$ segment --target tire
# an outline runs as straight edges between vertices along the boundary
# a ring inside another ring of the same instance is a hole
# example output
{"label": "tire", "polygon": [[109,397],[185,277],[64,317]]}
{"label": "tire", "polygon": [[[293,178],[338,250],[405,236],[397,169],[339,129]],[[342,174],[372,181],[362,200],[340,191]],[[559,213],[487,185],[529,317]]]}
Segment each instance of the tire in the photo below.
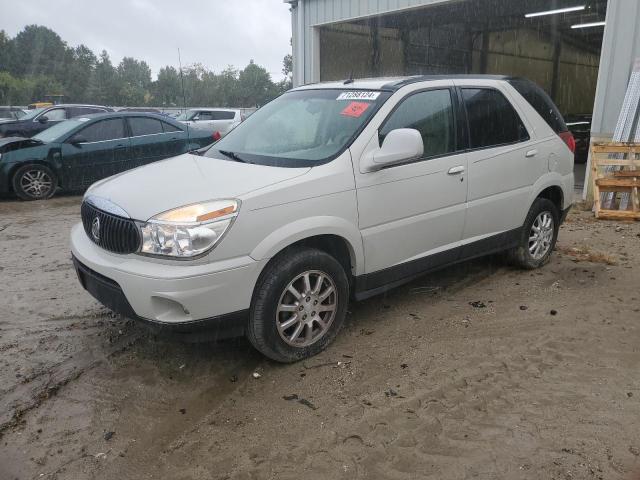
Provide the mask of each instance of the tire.
{"label": "tire", "polygon": [[[333,341],[343,324],[349,302],[349,282],[343,267],[335,258],[324,252],[316,249],[303,247],[295,247],[286,250],[272,259],[260,276],[256,285],[251,303],[247,337],[256,349],[269,358],[278,362],[289,363],[308,358],[322,351]],[[305,274],[308,274],[310,289],[306,287]],[[296,296],[288,289],[290,285],[297,294],[307,293]],[[282,303],[286,310],[278,310]],[[326,298],[321,298],[333,288]]]}
{"label": "tire", "polygon": [[12,181],[13,189],[18,198],[22,200],[42,200],[51,198],[55,193],[58,185],[57,178],[53,171],[49,168],[43,165],[32,165],[24,165],[18,169],[13,176]]}
{"label": "tire", "polygon": [[[560,222],[560,214],[555,204],[548,199],[537,198],[531,207],[524,223],[518,246],[508,252],[510,262],[516,266],[528,270],[539,268],[548,262],[556,244]],[[542,229],[541,233],[536,232],[535,228]]]}

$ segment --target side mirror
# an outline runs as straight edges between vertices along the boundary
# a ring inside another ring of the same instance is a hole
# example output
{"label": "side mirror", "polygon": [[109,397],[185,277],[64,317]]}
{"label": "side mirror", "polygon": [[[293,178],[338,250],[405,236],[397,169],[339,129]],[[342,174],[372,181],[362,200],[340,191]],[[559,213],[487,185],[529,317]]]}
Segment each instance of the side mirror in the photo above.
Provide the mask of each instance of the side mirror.
{"label": "side mirror", "polygon": [[78,146],[83,143],[87,143],[87,142],[86,138],[81,135],[74,135],[69,141],[69,143],[75,146]]}
{"label": "side mirror", "polygon": [[421,157],[424,153],[424,145],[422,137],[419,131],[415,129],[403,128],[393,130],[387,134],[381,147],[365,156],[363,166],[363,170],[367,172],[377,171],[385,167],[401,163],[413,159]]}
{"label": "side mirror", "polygon": [[47,123],[49,120],[47,116],[45,115],[43,115],[39,117],[38,120],[39,123]]}

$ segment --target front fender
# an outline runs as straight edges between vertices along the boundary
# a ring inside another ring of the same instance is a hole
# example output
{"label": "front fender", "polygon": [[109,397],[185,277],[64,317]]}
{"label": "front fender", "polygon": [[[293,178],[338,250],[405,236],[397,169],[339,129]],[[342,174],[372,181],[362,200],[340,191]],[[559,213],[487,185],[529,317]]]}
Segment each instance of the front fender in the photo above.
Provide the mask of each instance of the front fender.
{"label": "front fender", "polygon": [[271,233],[256,246],[250,254],[251,257],[258,261],[273,257],[285,248],[297,242],[311,237],[323,235],[335,235],[345,240],[351,257],[354,275],[364,274],[364,252],[361,234],[355,225],[340,217],[328,216],[315,216],[294,221],[279,228]]}

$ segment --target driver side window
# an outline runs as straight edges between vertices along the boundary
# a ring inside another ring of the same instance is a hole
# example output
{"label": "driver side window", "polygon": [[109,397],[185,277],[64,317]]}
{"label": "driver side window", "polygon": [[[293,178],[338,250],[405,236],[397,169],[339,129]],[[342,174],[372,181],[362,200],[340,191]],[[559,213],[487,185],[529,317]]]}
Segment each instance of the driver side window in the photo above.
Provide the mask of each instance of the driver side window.
{"label": "driver side window", "polygon": [[65,109],[61,108],[56,108],[58,109],[53,109],[46,112],[42,115],[47,117],[48,121],[58,121],[65,120],[67,117]]}
{"label": "driver side window", "polygon": [[381,146],[388,132],[396,129],[409,128],[419,130],[424,143],[424,154],[425,158],[456,152],[455,118],[450,89],[441,90],[432,90],[421,92],[411,95],[403,101],[387,119],[379,131],[379,141]]}

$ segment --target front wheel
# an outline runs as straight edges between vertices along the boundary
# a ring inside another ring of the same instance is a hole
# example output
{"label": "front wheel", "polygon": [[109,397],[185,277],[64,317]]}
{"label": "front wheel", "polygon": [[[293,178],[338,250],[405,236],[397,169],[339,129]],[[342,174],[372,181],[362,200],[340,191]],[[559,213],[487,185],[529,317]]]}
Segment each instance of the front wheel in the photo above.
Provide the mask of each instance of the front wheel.
{"label": "front wheel", "polygon": [[517,266],[527,269],[533,269],[538,268],[547,263],[555,247],[558,234],[560,216],[558,209],[554,203],[547,199],[541,198],[537,198],[533,204],[528,214],[524,224],[518,246],[509,252],[510,260]]}
{"label": "front wheel", "polygon": [[54,194],[57,188],[57,178],[51,169],[43,165],[25,165],[17,170],[13,177],[13,188],[16,195],[23,200],[41,200],[51,198]]}
{"label": "front wheel", "polygon": [[335,258],[320,250],[309,248],[293,248],[283,252],[272,260],[258,280],[251,303],[250,316],[247,336],[254,347],[266,356],[276,361],[287,363],[311,357],[326,348],[336,336],[344,321],[349,297],[349,283],[343,267]]}

